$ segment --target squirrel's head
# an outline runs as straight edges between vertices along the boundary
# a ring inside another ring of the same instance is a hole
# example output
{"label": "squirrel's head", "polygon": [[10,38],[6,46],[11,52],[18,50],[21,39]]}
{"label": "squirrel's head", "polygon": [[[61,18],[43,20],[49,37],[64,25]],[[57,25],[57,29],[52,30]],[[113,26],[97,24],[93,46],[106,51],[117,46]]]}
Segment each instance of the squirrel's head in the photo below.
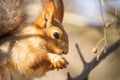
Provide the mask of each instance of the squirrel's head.
{"label": "squirrel's head", "polygon": [[[47,41],[46,46],[47,50],[52,53],[61,54],[66,54],[68,51],[68,37],[62,25],[63,13],[62,8],[61,11],[56,12],[54,3],[50,2],[49,4],[45,6],[45,7],[38,18],[35,23],[36,26],[40,27],[43,31]],[[62,13],[57,13],[60,12]]]}
{"label": "squirrel's head", "polygon": [[59,21],[54,20],[52,25],[46,28],[44,31],[46,35],[47,38],[48,36],[47,40],[48,40],[46,45],[48,50],[54,53],[61,54],[67,54],[68,52],[68,37],[63,27]]}

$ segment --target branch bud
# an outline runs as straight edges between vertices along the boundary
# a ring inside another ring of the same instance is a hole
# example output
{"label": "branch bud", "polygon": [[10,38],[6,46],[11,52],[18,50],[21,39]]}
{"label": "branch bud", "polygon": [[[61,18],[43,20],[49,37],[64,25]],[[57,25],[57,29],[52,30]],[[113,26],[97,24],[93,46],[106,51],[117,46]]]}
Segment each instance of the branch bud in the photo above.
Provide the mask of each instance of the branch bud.
{"label": "branch bud", "polygon": [[92,51],[92,53],[96,54],[97,52],[97,48],[93,48]]}

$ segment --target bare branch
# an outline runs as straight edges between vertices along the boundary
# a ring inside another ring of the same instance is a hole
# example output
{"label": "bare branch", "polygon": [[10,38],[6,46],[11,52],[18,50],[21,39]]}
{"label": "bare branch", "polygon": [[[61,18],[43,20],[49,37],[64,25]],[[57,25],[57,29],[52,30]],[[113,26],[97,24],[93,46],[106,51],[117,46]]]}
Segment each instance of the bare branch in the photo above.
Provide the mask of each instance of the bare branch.
{"label": "bare branch", "polygon": [[104,28],[103,26],[104,34],[104,51],[106,51],[107,41],[107,32],[105,22],[102,9],[102,2],[103,1],[99,0],[100,8],[101,17],[103,22]]}
{"label": "bare branch", "polygon": [[100,7],[100,11],[103,24],[105,24],[105,22],[102,9],[102,0],[99,0]]}
{"label": "bare branch", "polygon": [[119,47],[120,47],[120,39],[118,40],[106,49],[106,52],[104,52],[104,49],[101,53],[99,58],[99,62],[96,58],[96,57],[88,63],[86,64],[81,74],[77,76],[74,78],[73,78],[68,74],[69,75],[68,80],[88,80],[88,77],[91,71],[103,60],[114,51]]}

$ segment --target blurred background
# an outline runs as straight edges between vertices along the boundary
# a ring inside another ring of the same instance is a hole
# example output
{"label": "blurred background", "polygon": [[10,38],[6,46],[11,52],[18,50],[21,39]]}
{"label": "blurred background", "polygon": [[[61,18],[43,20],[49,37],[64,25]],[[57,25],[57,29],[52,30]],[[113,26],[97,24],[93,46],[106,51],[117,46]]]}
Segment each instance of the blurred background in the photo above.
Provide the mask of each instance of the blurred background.
{"label": "blurred background", "polygon": [[[78,43],[81,51],[84,57],[87,62],[91,61],[96,55],[94,54],[92,54],[92,50],[96,45],[99,40],[103,38],[103,25],[105,24],[107,27],[107,38],[108,46],[114,42],[118,39],[120,39],[120,0],[101,0],[101,5],[104,22],[102,20],[99,0],[64,0],[65,11],[63,23],[65,29],[69,36],[69,52],[67,55],[63,55],[68,61],[69,62],[69,66],[66,69],[58,71],[57,70],[48,72],[45,76],[40,79],[39,78],[35,78],[35,80],[67,80],[67,73],[69,72],[72,77],[74,77],[80,74],[83,68],[83,65],[80,58],[75,46],[76,43]],[[89,80],[120,80],[120,62],[119,64],[120,58],[120,48],[119,48],[110,55],[105,59],[97,66],[93,70],[90,74],[89,76]],[[102,47],[104,43],[102,43],[98,48],[98,49]]]}

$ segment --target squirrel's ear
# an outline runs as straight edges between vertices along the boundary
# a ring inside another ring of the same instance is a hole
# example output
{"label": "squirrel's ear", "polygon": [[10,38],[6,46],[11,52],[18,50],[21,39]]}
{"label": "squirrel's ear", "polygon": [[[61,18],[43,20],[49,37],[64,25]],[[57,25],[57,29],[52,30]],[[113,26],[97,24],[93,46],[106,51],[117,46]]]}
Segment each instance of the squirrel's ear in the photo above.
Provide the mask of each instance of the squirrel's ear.
{"label": "squirrel's ear", "polygon": [[39,0],[42,2],[43,6],[45,6],[49,3],[52,2],[54,3],[54,18],[58,20],[58,21],[62,23],[64,12],[64,7],[63,0]]}
{"label": "squirrel's ear", "polygon": [[54,1],[54,5],[55,9],[54,12],[54,16],[58,21],[62,23],[64,14],[64,7],[63,0],[52,0]]}
{"label": "squirrel's ear", "polygon": [[45,26],[48,27],[52,25],[53,24],[54,16],[54,6],[53,2],[50,2],[47,7],[46,10],[44,17],[46,24]]}
{"label": "squirrel's ear", "polygon": [[40,14],[35,22],[35,26],[36,25],[40,27],[47,27],[51,26],[52,22],[53,24],[54,16],[54,4],[55,3],[52,2],[48,3],[44,8],[43,6],[43,10],[39,12],[41,13]]}

